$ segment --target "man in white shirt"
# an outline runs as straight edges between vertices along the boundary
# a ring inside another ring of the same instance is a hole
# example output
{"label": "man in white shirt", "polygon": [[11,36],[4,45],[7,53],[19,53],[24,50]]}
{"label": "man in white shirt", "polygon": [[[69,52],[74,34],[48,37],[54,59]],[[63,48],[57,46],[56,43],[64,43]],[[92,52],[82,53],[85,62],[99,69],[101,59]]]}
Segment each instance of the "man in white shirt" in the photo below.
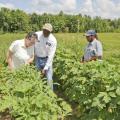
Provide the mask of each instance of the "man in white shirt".
{"label": "man in white shirt", "polygon": [[103,55],[102,46],[101,42],[97,40],[97,32],[96,34],[95,30],[88,30],[85,34],[86,38],[88,42],[87,46],[85,47],[84,56],[82,58],[82,62],[85,62],[86,60],[86,62],[94,60],[98,60],[96,59],[101,60]]}
{"label": "man in white shirt", "polygon": [[43,27],[43,30],[41,31],[36,32],[36,33],[38,36],[38,40],[35,44],[35,62],[37,69],[41,71],[43,75],[45,75],[47,79],[48,84],[51,88],[53,91],[53,84],[52,80],[53,80],[52,78],[53,74],[52,65],[54,56],[56,49],[57,43],[56,39],[51,32],[52,32],[52,28],[53,29],[51,24],[50,23],[46,23]]}
{"label": "man in white shirt", "polygon": [[14,42],[10,45],[7,55],[7,61],[9,69],[11,70],[19,68],[23,65],[32,63],[34,58],[34,46],[35,42],[38,38],[36,33],[30,32],[32,33],[28,33],[24,39],[20,40],[12,41]]}

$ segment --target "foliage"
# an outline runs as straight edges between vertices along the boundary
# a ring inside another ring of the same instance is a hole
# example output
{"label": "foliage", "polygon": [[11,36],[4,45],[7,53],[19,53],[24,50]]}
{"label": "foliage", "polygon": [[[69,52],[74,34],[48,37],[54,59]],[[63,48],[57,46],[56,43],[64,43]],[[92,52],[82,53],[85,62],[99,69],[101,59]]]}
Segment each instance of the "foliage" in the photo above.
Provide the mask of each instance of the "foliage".
{"label": "foliage", "polygon": [[60,11],[57,15],[53,15],[45,13],[40,15],[36,14],[37,13],[29,14],[28,14],[21,10],[11,10],[7,8],[1,8],[0,13],[0,28],[1,32],[13,32],[26,31],[24,32],[33,31],[37,31],[41,29],[42,29],[42,25],[47,22],[48,22],[52,23],[53,27],[54,27],[53,32],[57,33],[58,32],[68,32],[72,33],[79,32],[84,32],[89,29],[94,29],[99,32],[120,32],[120,18],[114,20],[108,19],[103,19],[100,17],[91,18],[91,17],[86,15],[82,16],[81,14],[75,15],[68,15],[63,13],[63,11]]}
{"label": "foliage", "polygon": [[[57,38],[58,42],[57,50],[53,67],[54,67],[54,73],[56,81],[57,82],[59,82],[60,91],[62,95],[67,96],[68,100],[72,103],[76,104],[77,102],[76,109],[75,108],[76,112],[75,118],[76,116],[81,117],[77,119],[88,120],[119,120],[120,114],[120,107],[119,103],[120,99],[119,93],[120,79],[120,69],[119,71],[120,65],[119,59],[120,57],[120,40],[119,42],[120,37],[119,33],[100,33],[98,36],[101,41],[103,45],[103,51],[104,55],[103,57],[104,61],[100,63],[96,61],[97,62],[94,62],[83,64],[80,63],[80,58],[83,54],[84,47],[86,43],[85,36],[84,38],[83,33],[79,34],[73,33],[58,33],[60,34],[55,34],[56,38]],[[12,85],[13,83],[12,79],[13,80],[15,81],[20,78],[13,77],[13,74],[15,77],[15,73],[10,73],[8,70],[4,69],[5,63],[4,65],[5,60],[6,52],[10,44],[13,40],[21,39],[26,35],[24,34],[12,34],[14,33],[8,34],[9,33],[0,35],[0,70],[2,67],[2,71],[0,74],[2,73],[2,77],[0,76],[0,80],[2,80],[2,82],[0,82],[1,86],[3,86],[3,81],[12,81]],[[65,113],[62,112],[62,116],[64,116],[69,112],[64,110],[65,109],[66,109],[70,110],[68,105],[64,102],[60,103],[61,99],[59,99],[55,97],[55,101],[57,101],[52,104],[58,105]],[[28,85],[28,81],[26,84],[26,76],[30,77],[30,83],[33,83],[31,79],[33,78],[29,76],[33,74],[24,74],[24,76],[20,76],[20,77],[22,81],[17,83],[16,81],[15,84],[21,86],[22,82],[25,78],[25,82],[26,86]],[[41,93],[45,95],[44,91],[47,90],[45,83],[39,81],[42,86],[44,86]],[[12,115],[16,115],[16,113],[14,114],[12,113],[11,106],[10,108]],[[37,79],[33,79],[37,82],[38,74],[36,78]],[[46,19],[46,15],[44,15],[44,19]],[[34,71],[37,74],[33,69],[32,72],[34,75]],[[19,104],[20,111],[22,109]],[[64,108],[59,106],[67,106]],[[50,103],[52,100],[54,101],[53,99],[50,99]],[[63,14],[59,15],[63,17]],[[6,82],[5,85],[9,85]],[[48,110],[52,110],[49,107]],[[50,96],[45,98],[49,98],[51,95]],[[23,108],[25,107],[21,105]],[[27,111],[25,111],[25,115]],[[59,112],[60,114],[61,116],[61,112]],[[74,118],[70,120],[74,120]],[[6,86],[5,89],[7,89]],[[49,102],[48,100],[47,103]],[[53,109],[55,108],[54,106]]]}
{"label": "foliage", "polygon": [[8,71],[6,68],[2,67],[0,70],[0,112],[4,112],[8,109],[13,119],[14,118],[16,120],[56,120],[61,119],[63,120],[65,116],[69,115],[69,114],[71,111],[71,109],[69,105],[61,99],[58,99],[57,97],[49,87],[50,86],[47,86],[45,81],[44,81],[36,70],[35,71],[33,67],[29,67],[27,66],[23,68],[22,68],[19,70],[12,72]]}
{"label": "foliage", "polygon": [[120,65],[115,65],[107,63],[109,62],[104,61],[100,62],[101,61],[96,61],[85,63],[81,63],[75,59],[75,55],[68,51],[67,52],[59,51],[58,51],[55,63],[55,71],[56,75],[59,79],[61,86],[61,87],[65,94],[71,102],[77,102],[80,110],[80,118],[84,120],[89,120],[93,119],[100,120],[98,119],[105,120],[119,120],[120,116],[120,71],[119,69]]}

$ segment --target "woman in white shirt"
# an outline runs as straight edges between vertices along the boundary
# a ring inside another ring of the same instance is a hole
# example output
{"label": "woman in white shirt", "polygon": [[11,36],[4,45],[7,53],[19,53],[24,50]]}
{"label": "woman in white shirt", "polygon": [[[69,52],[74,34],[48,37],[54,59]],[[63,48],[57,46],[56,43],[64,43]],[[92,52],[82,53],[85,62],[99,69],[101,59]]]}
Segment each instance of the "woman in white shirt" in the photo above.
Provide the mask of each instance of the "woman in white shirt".
{"label": "woman in white shirt", "polygon": [[9,69],[12,70],[18,68],[19,68],[23,65],[29,64],[33,62],[34,58],[34,46],[35,42],[38,38],[36,33],[32,32],[28,33],[24,39],[20,40],[12,41],[14,42],[10,45],[7,55],[7,61]]}

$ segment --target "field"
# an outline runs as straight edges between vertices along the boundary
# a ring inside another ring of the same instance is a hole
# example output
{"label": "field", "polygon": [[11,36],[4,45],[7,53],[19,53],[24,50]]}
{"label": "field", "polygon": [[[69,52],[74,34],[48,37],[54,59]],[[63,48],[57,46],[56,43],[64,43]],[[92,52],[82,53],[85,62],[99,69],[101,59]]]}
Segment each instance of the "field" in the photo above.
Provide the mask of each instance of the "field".
{"label": "field", "polygon": [[[82,33],[79,34],[77,33],[58,33],[60,34],[55,34],[56,37],[58,42],[58,49],[61,48],[67,49],[71,49],[75,54],[79,55],[78,58],[80,58],[82,56],[85,44],[87,43],[86,40],[85,35],[84,37]],[[119,59],[120,55],[120,33],[99,33],[98,36],[101,41],[103,45],[104,57],[105,60],[115,59]],[[11,42],[15,40],[24,38],[25,34],[19,34],[15,33],[17,34],[4,34],[0,35],[0,54],[1,62],[5,57],[6,51]]]}
{"label": "field", "polygon": [[[29,74],[29,69],[31,74],[31,68],[24,68],[16,73],[9,73],[6,68],[5,59],[7,50],[12,41],[15,40],[24,38],[25,34],[17,34],[19,33],[13,34],[8,33],[6,34],[0,34],[0,71],[1,69],[0,76],[0,94],[4,98],[0,97],[0,106],[2,106],[0,109],[0,115],[8,110],[9,115],[10,115],[9,119],[15,118],[20,120],[24,119],[24,120],[58,120],[56,119],[65,120],[108,120],[120,120],[120,69],[119,71],[120,63],[120,33],[99,33],[98,36],[103,45],[103,51],[104,55],[102,64],[98,62],[93,62],[85,64],[80,64],[79,60],[83,54],[84,48],[87,42],[85,36],[83,36],[83,33],[59,33],[55,34],[58,44],[56,55],[54,61],[54,74],[55,82],[59,83],[58,87],[56,87],[58,97],[51,93],[51,91],[48,91],[47,94],[43,94],[49,89],[44,83],[40,83],[36,82],[34,86],[38,84],[45,88],[44,90],[35,88],[37,89],[31,94],[27,95],[29,90],[30,92],[33,86],[29,85],[34,83],[33,81],[37,75],[37,74],[33,67],[33,71],[32,77],[29,75],[28,76],[24,74],[25,71]],[[16,100],[19,97],[21,97],[21,102],[24,97],[23,97],[16,95],[15,91],[16,89],[27,97],[31,95],[33,99],[24,100],[25,103],[29,102],[28,106],[32,105],[29,103],[35,100],[33,100],[36,96],[39,97],[36,93],[34,96],[34,92],[38,90],[42,91],[41,93],[37,92],[44,98],[44,101],[39,103],[42,107],[39,109],[41,107],[36,105],[38,107],[35,112],[29,115],[28,113],[33,110],[30,106],[28,109],[26,104],[19,106],[14,100],[14,104],[9,104],[13,96]],[[13,79],[13,80],[17,79],[18,82],[12,83],[13,86],[17,85],[18,88],[13,88],[7,84],[7,82],[3,85],[3,80],[8,81]],[[27,81],[24,85],[27,90],[22,91],[22,88],[19,89],[19,86],[21,83],[20,79]],[[22,111],[20,107],[22,107],[26,105],[25,110]],[[59,100],[58,96],[63,98],[62,100]],[[11,98],[7,99],[6,96],[11,96]],[[11,94],[9,94],[10,89],[12,89]],[[39,110],[43,110],[39,115]],[[47,103],[48,98],[51,100]],[[63,100],[64,99],[67,101],[67,103]],[[50,116],[45,118],[46,115]],[[33,78],[33,80],[27,80]],[[42,103],[46,101],[46,104]],[[18,108],[15,107],[17,104]],[[28,88],[25,86],[30,86]],[[72,108],[72,112],[71,110],[70,106]],[[15,110],[10,110],[13,108]],[[20,110],[16,112],[19,108]],[[8,87],[9,89],[4,88]],[[48,108],[45,107],[48,105]],[[42,116],[41,119],[39,116]],[[4,99],[6,102],[4,103]],[[62,101],[61,105],[60,101]],[[51,107],[53,108],[51,111]],[[3,120],[1,116],[1,120]]]}

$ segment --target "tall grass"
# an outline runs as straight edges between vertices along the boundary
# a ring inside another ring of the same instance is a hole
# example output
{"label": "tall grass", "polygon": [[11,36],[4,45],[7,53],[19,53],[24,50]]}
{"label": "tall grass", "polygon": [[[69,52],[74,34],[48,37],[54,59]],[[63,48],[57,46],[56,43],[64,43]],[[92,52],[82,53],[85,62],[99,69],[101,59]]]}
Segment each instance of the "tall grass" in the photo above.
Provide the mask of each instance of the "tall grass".
{"label": "tall grass", "polygon": [[[80,59],[80,58],[83,54],[84,48],[87,43],[87,41],[85,37],[84,35],[83,37],[83,33],[58,33],[53,35],[57,36],[56,37],[58,42],[58,46],[57,49],[58,49],[62,48],[66,50],[70,50],[72,52],[77,55],[78,59]],[[98,36],[103,45],[103,47],[104,59],[109,60],[113,61],[111,60],[116,59],[120,59],[120,33],[99,33]],[[8,33],[6,34],[4,34],[0,35],[0,63],[4,61],[5,61],[6,53],[12,41],[19,39],[23,39],[25,35],[26,34],[12,33],[13,34]]]}

